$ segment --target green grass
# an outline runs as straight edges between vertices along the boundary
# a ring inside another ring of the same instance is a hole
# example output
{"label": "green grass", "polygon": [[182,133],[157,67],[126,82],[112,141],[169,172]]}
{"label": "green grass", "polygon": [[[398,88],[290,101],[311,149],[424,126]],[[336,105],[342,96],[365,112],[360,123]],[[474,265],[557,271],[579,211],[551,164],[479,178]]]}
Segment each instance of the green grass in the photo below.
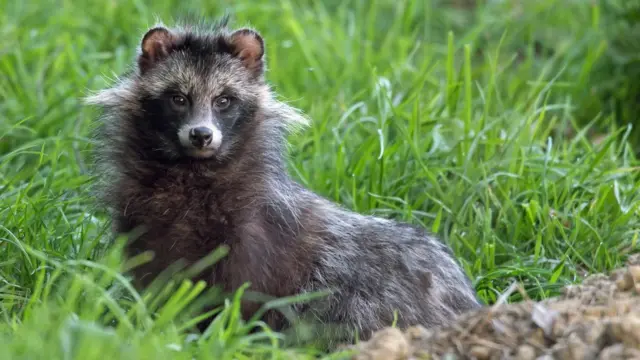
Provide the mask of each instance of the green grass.
{"label": "green grass", "polygon": [[[189,9],[213,18],[228,10],[239,25],[250,24],[260,30],[267,41],[268,78],[278,93],[314,120],[309,130],[291,137],[290,172],[304,185],[353,210],[417,223],[439,234],[453,248],[483,300],[491,304],[514,280],[522,284],[529,298],[542,299],[557,294],[562,285],[579,282],[586,273],[607,271],[621,264],[629,253],[639,250],[639,165],[629,138],[631,131],[596,97],[601,60],[608,50],[603,9],[596,3],[560,0],[492,2],[472,11],[455,9],[439,1],[352,0],[348,1],[221,1],[217,6],[205,1],[123,2],[22,2],[0,0],[0,247],[0,358],[101,359],[109,352],[118,359],[247,359],[261,354],[269,358],[313,358],[311,349],[280,346],[273,331],[250,332],[260,322],[239,322],[238,302],[231,299],[216,310],[220,315],[206,334],[198,335],[188,330],[201,303],[193,298],[207,290],[176,278],[154,293],[136,294],[122,273],[140,259],[122,263],[120,245],[109,243],[107,220],[90,196],[90,133],[96,112],[82,106],[80,98],[106,85],[132,61],[141,33],[159,17],[170,24],[172,16]],[[517,292],[509,300],[522,300]]]}

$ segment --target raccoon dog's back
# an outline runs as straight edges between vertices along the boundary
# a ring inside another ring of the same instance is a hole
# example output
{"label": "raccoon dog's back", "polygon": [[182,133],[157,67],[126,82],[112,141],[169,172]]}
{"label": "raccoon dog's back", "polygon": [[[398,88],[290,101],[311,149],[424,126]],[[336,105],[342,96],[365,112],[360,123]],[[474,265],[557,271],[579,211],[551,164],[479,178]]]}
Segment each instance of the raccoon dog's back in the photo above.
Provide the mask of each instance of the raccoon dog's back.
{"label": "raccoon dog's back", "polygon": [[[155,253],[153,261],[135,270],[134,277],[141,286],[179,258],[193,263],[222,244],[229,246],[229,255],[202,278],[231,292],[246,282],[251,282],[250,290],[278,297],[328,290],[331,294],[311,303],[294,307],[300,316],[327,324],[345,325],[365,340],[375,330],[391,324],[397,310],[397,323],[401,327],[418,324],[432,326],[445,324],[458,314],[479,305],[469,280],[458,265],[449,248],[423,229],[394,221],[350,212],[295,183],[287,174],[285,164],[286,134],[293,126],[306,124],[306,119],[294,109],[276,99],[265,81],[265,50],[263,38],[254,29],[229,30],[224,22],[208,28],[189,26],[170,28],[159,25],[146,32],[142,38],[135,66],[113,86],[90,97],[89,102],[103,107],[102,145],[98,147],[98,167],[102,172],[102,201],[111,208],[115,233],[126,233],[139,228],[146,230],[127,247],[130,255],[149,250]],[[271,313],[266,320],[278,331],[288,324],[283,317]],[[243,313],[248,318],[257,308],[256,303],[244,302]]]}

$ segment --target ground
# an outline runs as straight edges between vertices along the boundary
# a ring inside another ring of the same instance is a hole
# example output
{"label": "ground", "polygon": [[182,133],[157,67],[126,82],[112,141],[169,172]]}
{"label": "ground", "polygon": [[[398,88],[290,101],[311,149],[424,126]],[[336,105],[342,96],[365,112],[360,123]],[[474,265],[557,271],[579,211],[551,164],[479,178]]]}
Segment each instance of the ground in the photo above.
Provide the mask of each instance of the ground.
{"label": "ground", "polygon": [[608,274],[595,274],[587,277],[581,285],[568,285],[561,295],[541,302],[527,301],[511,304],[498,303],[460,316],[452,325],[439,328],[427,329],[418,325],[404,331],[391,327],[380,331],[369,340],[354,347],[354,360],[462,359],[474,358],[478,360],[501,359],[519,359],[523,360],[554,359],[584,360],[589,359],[640,359],[640,255],[630,257],[627,265]]}
{"label": "ground", "polygon": [[[203,294],[216,301],[222,301],[216,292],[175,278],[141,295],[132,289],[125,271],[145,258],[122,260],[120,242],[109,242],[107,217],[90,192],[95,109],[83,106],[82,98],[108,85],[133,62],[142,33],[159,19],[170,24],[177,15],[189,12],[213,18],[229,11],[236,26],[250,25],[263,34],[267,49],[267,78],[280,97],[301,110],[313,121],[309,128],[290,137],[289,173],[305,186],[354,211],[412,222],[438,234],[453,250],[481,298],[489,307],[501,302],[517,309],[525,298],[542,301],[561,294],[565,285],[580,284],[587,275],[613,271],[639,250],[640,206],[637,117],[637,33],[630,10],[637,0],[582,1],[308,0],[139,1],[56,0],[49,2],[0,0],[0,265],[0,358],[101,359],[109,352],[119,359],[247,359],[261,354],[272,359],[340,358],[341,354],[324,354],[305,346],[279,345],[280,335],[270,331],[250,332],[261,323],[238,321],[238,299],[221,304],[216,322],[203,335],[193,331]],[[515,283],[521,290],[500,298]]]}

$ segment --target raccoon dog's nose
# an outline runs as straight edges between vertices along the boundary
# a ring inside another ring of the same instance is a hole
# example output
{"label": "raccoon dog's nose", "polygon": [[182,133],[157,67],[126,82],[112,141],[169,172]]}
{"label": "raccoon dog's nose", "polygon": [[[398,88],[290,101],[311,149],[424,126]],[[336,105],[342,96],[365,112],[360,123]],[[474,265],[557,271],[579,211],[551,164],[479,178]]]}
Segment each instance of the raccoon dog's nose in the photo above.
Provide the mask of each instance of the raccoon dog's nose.
{"label": "raccoon dog's nose", "polygon": [[210,144],[212,140],[213,134],[212,128],[204,127],[195,127],[190,130],[189,135],[190,142],[196,147],[201,148]]}

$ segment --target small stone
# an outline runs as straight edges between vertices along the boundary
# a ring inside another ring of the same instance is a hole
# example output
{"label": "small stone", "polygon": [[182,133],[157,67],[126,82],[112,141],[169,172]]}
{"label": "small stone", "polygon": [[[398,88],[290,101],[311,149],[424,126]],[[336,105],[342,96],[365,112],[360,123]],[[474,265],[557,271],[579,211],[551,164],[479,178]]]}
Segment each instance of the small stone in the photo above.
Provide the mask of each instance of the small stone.
{"label": "small stone", "polygon": [[616,285],[618,290],[621,291],[627,291],[631,289],[634,285],[633,277],[632,276],[629,272],[625,272],[621,278],[616,281]]}
{"label": "small stone", "polygon": [[635,284],[640,283],[640,265],[635,265],[637,266],[631,266],[628,268],[628,272],[630,273]]}
{"label": "small stone", "polygon": [[538,328],[529,334],[528,342],[536,346],[543,347],[545,343],[545,339],[544,332],[542,329]]}
{"label": "small stone", "polygon": [[624,352],[624,357],[625,355],[626,359],[640,359],[640,349],[632,348],[626,348]]}
{"label": "small stone", "polygon": [[575,360],[570,356],[570,351],[567,345],[564,341],[563,341],[553,345],[549,350],[550,350],[550,354],[551,358],[556,359],[560,359]]}
{"label": "small stone", "polygon": [[612,322],[610,328],[610,334],[616,339],[624,344],[632,347],[636,347],[640,346],[640,318],[632,317],[630,318],[625,318]]}
{"label": "small stone", "polygon": [[554,323],[550,337],[557,338],[562,337],[564,334],[566,330],[567,326],[567,319],[564,317],[558,317]]}
{"label": "small stone", "polygon": [[409,356],[409,344],[400,329],[389,327],[375,333],[370,340],[363,344],[363,349],[353,356],[352,360],[406,360]]}
{"label": "small stone", "polygon": [[470,354],[475,358],[479,360],[484,360],[489,359],[491,355],[491,351],[488,347],[479,345],[473,345],[470,350]]}
{"label": "small stone", "polygon": [[[456,354],[452,352],[448,352],[447,354],[446,352],[442,358],[444,360],[459,360],[459,358]],[[426,358],[425,360],[427,360]]]}
{"label": "small stone", "polygon": [[568,354],[570,359],[581,360],[587,360],[594,359],[596,353],[592,347],[587,345],[580,339],[576,333],[571,333],[568,338]]}
{"label": "small stone", "polygon": [[553,356],[548,354],[546,354],[541,356],[540,356],[535,359],[537,360],[554,360]]}
{"label": "small stone", "polygon": [[530,345],[524,345],[520,346],[517,351],[516,357],[517,359],[526,360],[535,360],[536,358],[536,351],[534,347]]}
{"label": "small stone", "polygon": [[409,341],[425,340],[426,339],[431,337],[433,332],[429,330],[422,326],[414,326],[409,328],[408,328],[405,333],[405,334]]}
{"label": "small stone", "polygon": [[599,359],[602,360],[618,360],[623,359],[624,354],[625,350],[624,346],[621,344],[617,344],[608,347],[604,349],[600,352]]}
{"label": "small stone", "polygon": [[590,325],[586,331],[585,336],[585,340],[587,343],[597,347],[598,348],[602,348],[607,341],[606,332],[606,327],[601,323],[596,322]]}

